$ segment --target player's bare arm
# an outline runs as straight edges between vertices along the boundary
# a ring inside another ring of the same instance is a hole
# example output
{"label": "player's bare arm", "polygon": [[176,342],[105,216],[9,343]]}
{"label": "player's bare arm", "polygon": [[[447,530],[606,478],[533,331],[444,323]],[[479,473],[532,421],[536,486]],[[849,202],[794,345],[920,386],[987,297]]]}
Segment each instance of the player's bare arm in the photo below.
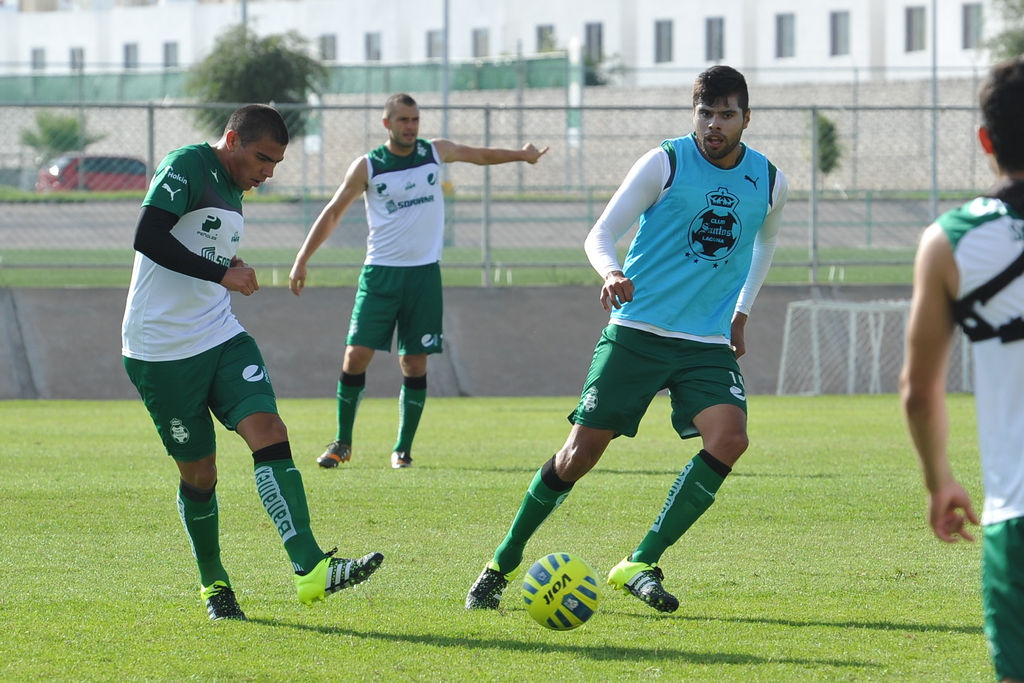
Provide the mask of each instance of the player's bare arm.
{"label": "player's bare arm", "polygon": [[307,277],[307,264],[309,259],[333,231],[352,202],[366,190],[368,179],[365,157],[361,156],[352,162],[343,181],[331,199],[314,222],[294,260],[289,276],[289,288],[296,296],[300,295]]}
{"label": "player's bare arm", "polygon": [[748,315],[738,311],[735,312],[731,323],[730,342],[736,357],[739,358],[745,354],[745,325],[748,319]]}
{"label": "player's bare arm", "polygon": [[978,518],[972,508],[968,494],[954,478],[947,455],[948,423],[945,396],[945,382],[955,329],[951,306],[958,289],[958,273],[949,241],[938,226],[933,224],[924,233],[915,263],[914,274],[914,290],[908,322],[905,361],[900,380],[901,400],[909,431],[920,461],[929,498],[929,522],[936,536],[947,543],[961,539],[974,540],[964,529],[966,522],[978,524]]}
{"label": "player's bare arm", "polygon": [[478,165],[493,165],[519,161],[534,164],[548,151],[549,147],[538,149],[533,143],[528,143],[518,150],[510,149],[472,147],[455,143],[443,138],[432,141],[443,163],[459,162],[466,162]]}

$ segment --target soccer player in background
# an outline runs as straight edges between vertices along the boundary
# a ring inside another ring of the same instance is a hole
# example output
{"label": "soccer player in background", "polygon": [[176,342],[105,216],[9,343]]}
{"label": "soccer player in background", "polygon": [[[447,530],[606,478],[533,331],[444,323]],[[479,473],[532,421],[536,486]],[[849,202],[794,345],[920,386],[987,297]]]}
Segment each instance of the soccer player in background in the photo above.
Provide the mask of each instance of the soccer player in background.
{"label": "soccer player in background", "polygon": [[470,147],[444,139],[425,140],[418,137],[420,117],[417,103],[409,94],[397,93],[386,99],[382,120],[389,137],[384,144],[351,162],[342,184],[314,222],[296,257],[288,279],[293,294],[300,295],[307,279],[307,262],[328,237],[353,201],[363,194],[369,228],[367,251],[358,286],[337,389],[337,434],[317,461],[321,467],[332,468],[351,459],[355,416],[365,388],[366,372],[376,350],[390,351],[397,326],[398,359],[403,378],[400,400],[398,437],[390,459],[394,469],[412,466],[411,449],[427,397],[427,355],[442,352],[442,288],[439,262],[442,254],[444,222],[444,202],[440,179],[442,163],[466,162],[484,166],[519,161],[535,164],[546,151],[528,143],[520,150]]}
{"label": "soccer player in background", "polygon": [[980,90],[981,126],[978,131],[979,143],[990,159],[998,180],[987,193],[939,217],[923,233],[915,261],[913,291],[906,337],[905,361],[901,374],[901,400],[909,431],[922,467],[924,483],[928,493],[928,520],[936,536],[945,542],[974,539],[966,524],[979,522],[967,492],[954,477],[946,450],[949,427],[945,396],[948,364],[958,322],[971,341],[978,431],[985,497],[980,521],[983,535],[982,583],[985,629],[998,678],[1007,681],[1024,681],[1024,277],[1024,126],[1024,58],[1018,57],[994,66]]}
{"label": "soccer player in background", "polygon": [[[744,327],[752,304],[770,268],[787,193],[786,179],[763,155],[740,142],[751,118],[744,76],[728,66],[715,66],[699,74],[693,88],[693,134],[663,142],[636,161],[587,237],[584,247],[593,267],[604,279],[599,300],[612,317],[599,338],[578,406],[569,417],[572,426],[564,446],[537,471],[506,536],[467,595],[466,608],[497,609],[504,588],[519,568],[527,541],[546,518],[564,501],[577,481],[595,466],[612,439],[619,435],[633,436],[655,393],[668,388],[671,397],[672,423],[681,438],[700,436],[704,445],[673,482],[662,510],[640,544],[609,572],[608,582],[663,613],[678,609],[678,600],[663,587],[662,556],[711,505],[722,482],[747,447],[745,390],[736,359],[745,352]],[[639,219],[639,229],[621,266],[614,243]]]}
{"label": "soccer player in background", "polygon": [[384,556],[375,552],[351,561],[321,550],[313,535],[301,476],[292,459],[286,426],[278,415],[273,387],[259,349],[232,313],[229,291],[249,296],[259,289],[255,271],[235,255],[244,230],[242,194],[268,180],[283,157],[290,137],[279,112],[266,105],[248,105],[233,112],[221,138],[214,144],[189,145],[170,152],[159,165],[142,206],[134,240],[135,258],[122,329],[124,364],[180,474],[176,503],[200,573],[201,594],[211,619],[244,619],[220,555],[215,432],[210,412],[227,428],[238,433],[252,451],[256,489],[291,561],[299,599],[307,604],[367,579],[380,565]]}

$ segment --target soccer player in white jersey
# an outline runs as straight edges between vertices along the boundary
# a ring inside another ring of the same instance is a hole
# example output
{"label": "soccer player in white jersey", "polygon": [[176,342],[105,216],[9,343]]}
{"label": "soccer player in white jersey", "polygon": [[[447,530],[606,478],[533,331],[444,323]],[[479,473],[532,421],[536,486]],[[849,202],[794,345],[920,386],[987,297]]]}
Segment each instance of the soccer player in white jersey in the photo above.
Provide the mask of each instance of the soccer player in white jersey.
{"label": "soccer player in white jersey", "polygon": [[[584,247],[593,267],[604,279],[599,301],[612,315],[598,342],[578,406],[568,418],[573,425],[564,446],[538,470],[506,536],[467,595],[466,608],[497,609],[503,590],[521,563],[526,542],[545,519],[566,498],[576,481],[595,466],[614,436],[633,436],[653,397],[663,388],[670,391],[673,426],[682,439],[700,435],[703,446],[673,482],[662,510],[641,542],[609,572],[608,582],[662,612],[675,611],[680,603],[662,585],[661,555],[710,507],[723,480],[747,447],[745,389],[736,359],[745,352],[744,326],[752,304],[769,270],[788,190],[784,176],[762,155],[740,141],[751,118],[744,76],[728,66],[715,66],[699,74],[693,87],[693,134],[662,142],[635,163],[587,237]],[[621,266],[614,243],[639,219],[639,229]]]}
{"label": "soccer player in white jersey", "polygon": [[982,558],[982,589],[985,629],[997,675],[1002,681],[1024,681],[1024,364],[1024,126],[1024,57],[995,64],[980,91],[981,126],[977,132],[981,147],[988,154],[997,177],[996,185],[982,196],[938,217],[924,232],[917,253],[904,365],[901,375],[901,401],[913,443],[919,458],[928,495],[928,520],[936,536],[943,541],[974,540],[966,523],[980,523],[967,492],[954,477],[947,453],[949,425],[945,399],[948,364],[958,322],[971,341],[978,432],[985,498],[980,521],[984,538]]}
{"label": "soccer player in white jersey", "polygon": [[289,277],[291,291],[300,296],[306,282],[308,261],[337,225],[352,202],[363,194],[369,230],[366,255],[351,318],[337,391],[337,434],[317,461],[321,467],[332,468],[351,459],[355,416],[365,388],[366,372],[376,350],[390,351],[397,327],[398,360],[403,377],[400,400],[398,437],[390,459],[394,469],[412,466],[411,446],[424,408],[427,392],[427,355],[442,352],[442,290],[439,264],[443,250],[444,204],[440,178],[442,163],[461,162],[490,165],[521,161],[533,164],[547,151],[528,143],[520,150],[470,147],[444,139],[425,140],[418,137],[420,118],[417,102],[406,93],[390,95],[384,106],[383,124],[389,136],[385,143],[352,162],[341,185],[315,221],[295,259]]}
{"label": "soccer player in white jersey", "polygon": [[134,242],[136,252],[122,329],[123,362],[180,474],[177,507],[200,573],[200,593],[211,619],[244,619],[220,554],[215,431],[211,413],[227,428],[238,433],[252,451],[256,489],[292,563],[299,600],[307,604],[367,579],[379,566],[384,556],[375,552],[351,561],[321,550],[313,535],[301,476],[292,459],[286,426],[278,415],[274,391],[258,346],[232,314],[229,291],[249,296],[260,288],[254,270],[235,255],[245,228],[242,213],[242,194],[268,180],[283,157],[290,137],[280,113],[267,105],[249,105],[234,111],[221,138],[214,144],[194,144],[171,151],[159,165],[142,206]]}

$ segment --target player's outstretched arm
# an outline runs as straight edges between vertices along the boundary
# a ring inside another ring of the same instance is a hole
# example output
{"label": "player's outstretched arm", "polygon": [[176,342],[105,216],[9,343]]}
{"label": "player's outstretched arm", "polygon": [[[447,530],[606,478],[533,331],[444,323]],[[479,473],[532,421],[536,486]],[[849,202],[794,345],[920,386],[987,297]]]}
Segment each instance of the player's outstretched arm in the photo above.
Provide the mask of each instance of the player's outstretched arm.
{"label": "player's outstretched arm", "polygon": [[534,164],[548,151],[549,147],[538,149],[533,143],[528,143],[518,150],[512,149],[473,147],[459,144],[443,138],[432,141],[443,163],[458,162],[466,162],[478,165],[493,165],[519,161]]}
{"label": "player's outstretched arm", "polygon": [[307,277],[307,263],[315,252],[333,231],[352,202],[364,192],[367,186],[368,178],[365,157],[361,156],[352,162],[342,183],[314,222],[296,256],[289,274],[289,288],[296,296],[300,295]]}

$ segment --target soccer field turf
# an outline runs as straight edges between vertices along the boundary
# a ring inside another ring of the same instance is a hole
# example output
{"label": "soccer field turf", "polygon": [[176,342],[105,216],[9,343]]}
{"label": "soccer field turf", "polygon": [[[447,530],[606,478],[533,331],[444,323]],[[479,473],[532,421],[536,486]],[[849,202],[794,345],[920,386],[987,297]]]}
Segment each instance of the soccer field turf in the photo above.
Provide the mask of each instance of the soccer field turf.
{"label": "soccer field turf", "polygon": [[[680,611],[665,616],[602,584],[607,571],[642,539],[678,472],[699,448],[699,441],[680,442],[668,425],[668,400],[657,398],[635,439],[616,439],[600,462],[529,542],[524,565],[551,551],[572,551],[596,569],[602,585],[600,605],[593,619],[572,632],[547,631],[528,618],[516,582],[507,588],[500,613],[464,610],[465,593],[503,536],[534,472],[563,442],[574,398],[431,398],[414,448],[415,468],[395,472],[387,463],[397,423],[397,401],[371,398],[360,406],[353,460],[333,471],[320,471],[313,461],[334,434],[334,404],[325,400],[283,400],[280,405],[304,479],[316,536],[325,550],[337,544],[344,557],[382,550],[386,563],[369,582],[308,608],[298,603],[285,552],[255,493],[251,459],[238,436],[218,431],[222,553],[248,622],[210,623],[199,599],[196,569],[175,508],[176,470],[160,446],[141,401],[0,401],[3,442],[0,483],[3,589],[0,601],[0,679],[114,680],[479,680],[988,681],[993,678],[982,630],[978,545],[939,543],[926,525],[924,491],[894,395],[863,397],[750,397],[750,447],[720,491],[715,504],[662,560],[667,588],[681,597]],[[972,398],[958,395],[950,403],[954,469],[981,506]]]}

